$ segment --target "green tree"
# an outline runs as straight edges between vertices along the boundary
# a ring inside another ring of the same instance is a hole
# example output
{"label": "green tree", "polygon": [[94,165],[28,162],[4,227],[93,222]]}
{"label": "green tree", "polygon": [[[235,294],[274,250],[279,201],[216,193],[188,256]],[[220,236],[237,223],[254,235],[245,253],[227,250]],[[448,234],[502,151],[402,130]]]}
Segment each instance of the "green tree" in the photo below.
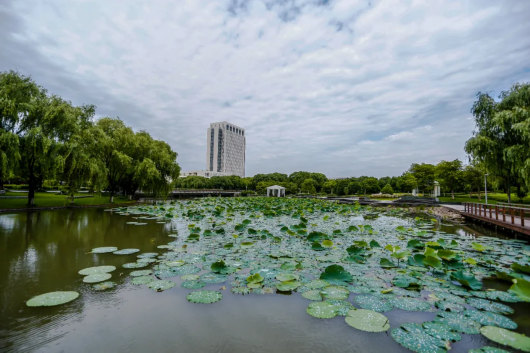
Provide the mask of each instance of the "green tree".
{"label": "green tree", "polygon": [[34,82],[30,77],[22,75],[15,71],[9,71],[7,72],[0,72],[0,189],[3,189],[4,181],[12,175],[15,171],[21,158],[19,148],[19,135],[25,132],[28,128],[24,121],[27,117],[30,111],[33,101],[38,97],[42,97],[46,92]]}
{"label": "green tree", "polygon": [[463,183],[469,186],[468,190],[471,193],[471,191],[475,190],[477,191],[479,200],[481,200],[481,191],[484,186],[483,172],[477,165],[476,163],[468,165],[464,168],[462,173]]}
{"label": "green tree", "polygon": [[365,177],[361,183],[362,190],[364,195],[369,194],[373,194],[378,193],[380,192],[380,188],[378,183],[378,179],[374,177]]}
{"label": "green tree", "polygon": [[245,188],[245,190],[248,190],[248,187],[251,187],[253,184],[253,178],[251,177],[246,177],[241,180],[242,184]]}
{"label": "green tree", "polygon": [[381,190],[381,193],[384,194],[388,194],[393,195],[394,193],[394,191],[392,187],[388,182]]}
{"label": "green tree", "polygon": [[410,166],[409,172],[415,177],[419,188],[424,194],[428,190],[433,189],[435,178],[435,165],[423,163],[419,164],[415,163]]}
{"label": "green tree", "polygon": [[361,188],[360,184],[356,181],[350,181],[348,184],[348,190],[349,194],[357,194],[360,192]]}
{"label": "green tree", "polygon": [[436,165],[436,177],[441,180],[441,186],[451,191],[452,199],[454,199],[454,190],[459,187],[462,183],[463,174],[462,171],[462,162],[457,159],[453,161],[442,161]]}
{"label": "green tree", "polygon": [[305,180],[304,180],[301,186],[301,188],[302,192],[310,194],[316,194],[316,187],[317,183],[315,180],[311,179],[307,179]]}
{"label": "green tree", "polygon": [[415,189],[418,188],[418,183],[415,177],[410,173],[404,173],[400,178],[398,182],[399,187],[401,190],[401,192],[410,193]]}
{"label": "green tree", "polygon": [[328,181],[324,183],[323,188],[326,192],[332,194],[336,192],[337,184],[338,183],[334,180],[328,180]]}

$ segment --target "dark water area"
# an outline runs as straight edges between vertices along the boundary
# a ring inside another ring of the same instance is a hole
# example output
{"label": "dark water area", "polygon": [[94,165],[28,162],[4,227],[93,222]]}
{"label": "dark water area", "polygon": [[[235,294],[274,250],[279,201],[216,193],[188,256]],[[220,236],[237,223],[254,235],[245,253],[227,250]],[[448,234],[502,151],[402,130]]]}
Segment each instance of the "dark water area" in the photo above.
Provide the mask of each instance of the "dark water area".
{"label": "dark water area", "polygon": [[[345,324],[343,316],[321,321],[305,313],[309,302],[298,293],[290,295],[236,295],[230,293],[228,283],[207,285],[204,289],[221,291],[224,297],[220,302],[209,305],[187,303],[186,296],[191,290],[180,287],[181,277],[171,278],[177,285],[172,289],[159,293],[145,287],[130,284],[129,270],[122,268],[122,264],[135,261],[137,255],[87,254],[93,248],[107,246],[122,248],[137,248],[144,252],[164,252],[156,247],[171,242],[172,223],[161,224],[153,220],[145,220],[146,226],[126,225],[130,218],[97,209],[78,209],[6,214],[0,216],[0,351],[79,352],[304,352],[410,352],[390,338],[390,330],[383,333],[370,333],[359,331]],[[117,266],[110,279],[119,285],[107,291],[95,291],[77,272],[83,268],[104,265]],[[26,307],[25,302],[35,296],[47,292],[72,290],[81,294],[77,300],[64,305],[53,307]],[[406,322],[422,322],[432,320],[436,313],[422,312],[409,312],[396,309],[386,313],[392,329]],[[486,235],[504,238],[510,236],[472,225],[460,226],[438,225],[439,230],[465,237]],[[530,305],[526,303],[507,304],[516,310],[510,318],[519,324],[518,332],[530,335]],[[462,341],[453,344],[451,352],[463,352],[486,345],[498,346],[480,335],[462,335]],[[506,285],[493,281],[485,281],[486,286],[506,290]],[[348,300],[352,302],[353,292]]]}

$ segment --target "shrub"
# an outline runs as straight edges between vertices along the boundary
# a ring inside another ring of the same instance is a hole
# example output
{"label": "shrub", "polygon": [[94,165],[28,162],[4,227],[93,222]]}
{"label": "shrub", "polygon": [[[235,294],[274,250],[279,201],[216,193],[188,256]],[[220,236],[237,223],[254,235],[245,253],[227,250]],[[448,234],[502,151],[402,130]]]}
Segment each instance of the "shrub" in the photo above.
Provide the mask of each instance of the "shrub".
{"label": "shrub", "polygon": [[394,192],[394,191],[391,185],[387,183],[383,188],[381,191],[381,194],[388,194],[392,195]]}

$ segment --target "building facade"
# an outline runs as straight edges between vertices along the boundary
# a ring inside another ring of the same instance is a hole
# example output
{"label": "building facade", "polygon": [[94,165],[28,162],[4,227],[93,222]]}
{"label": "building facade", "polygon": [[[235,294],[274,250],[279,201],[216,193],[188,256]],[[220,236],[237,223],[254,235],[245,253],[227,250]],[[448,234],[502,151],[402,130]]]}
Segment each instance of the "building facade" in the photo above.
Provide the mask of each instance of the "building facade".
{"label": "building facade", "polygon": [[245,177],[245,160],[246,138],[244,129],[228,122],[224,121],[222,122],[212,123],[207,130],[207,141],[206,168],[207,172],[214,173],[221,173],[227,175],[236,175],[241,177]]}
{"label": "building facade", "polygon": [[226,176],[229,174],[215,172],[211,172],[206,170],[195,170],[193,171],[188,171],[182,172],[180,173],[180,177],[194,176],[199,176],[203,177],[210,178],[214,176]]}

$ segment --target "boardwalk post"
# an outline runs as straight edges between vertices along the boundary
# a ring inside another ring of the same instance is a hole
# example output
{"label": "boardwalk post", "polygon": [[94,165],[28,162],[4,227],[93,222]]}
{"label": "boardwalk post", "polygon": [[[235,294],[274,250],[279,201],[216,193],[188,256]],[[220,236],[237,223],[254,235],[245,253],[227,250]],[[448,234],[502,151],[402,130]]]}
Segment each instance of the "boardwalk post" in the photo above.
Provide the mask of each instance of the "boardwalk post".
{"label": "boardwalk post", "polygon": [[511,219],[511,223],[514,224],[514,212],[513,208],[510,208]]}
{"label": "boardwalk post", "polygon": [[489,213],[489,217],[492,218],[492,209],[491,205],[488,205]]}
{"label": "boardwalk post", "polygon": [[477,205],[475,202],[474,207],[474,214],[477,214]]}
{"label": "boardwalk post", "polygon": [[524,209],[521,209],[520,212],[521,222],[521,226],[524,227],[524,215],[525,217]]}
{"label": "boardwalk post", "polygon": [[483,205],[479,204],[481,205],[478,205],[479,210],[478,215],[481,216],[482,216],[482,211]]}
{"label": "boardwalk post", "polygon": [[504,205],[502,209],[503,218],[503,222],[506,222],[506,211],[505,213],[506,209]]}
{"label": "boardwalk post", "polygon": [[498,220],[498,206],[495,206],[495,212],[496,220]]}

